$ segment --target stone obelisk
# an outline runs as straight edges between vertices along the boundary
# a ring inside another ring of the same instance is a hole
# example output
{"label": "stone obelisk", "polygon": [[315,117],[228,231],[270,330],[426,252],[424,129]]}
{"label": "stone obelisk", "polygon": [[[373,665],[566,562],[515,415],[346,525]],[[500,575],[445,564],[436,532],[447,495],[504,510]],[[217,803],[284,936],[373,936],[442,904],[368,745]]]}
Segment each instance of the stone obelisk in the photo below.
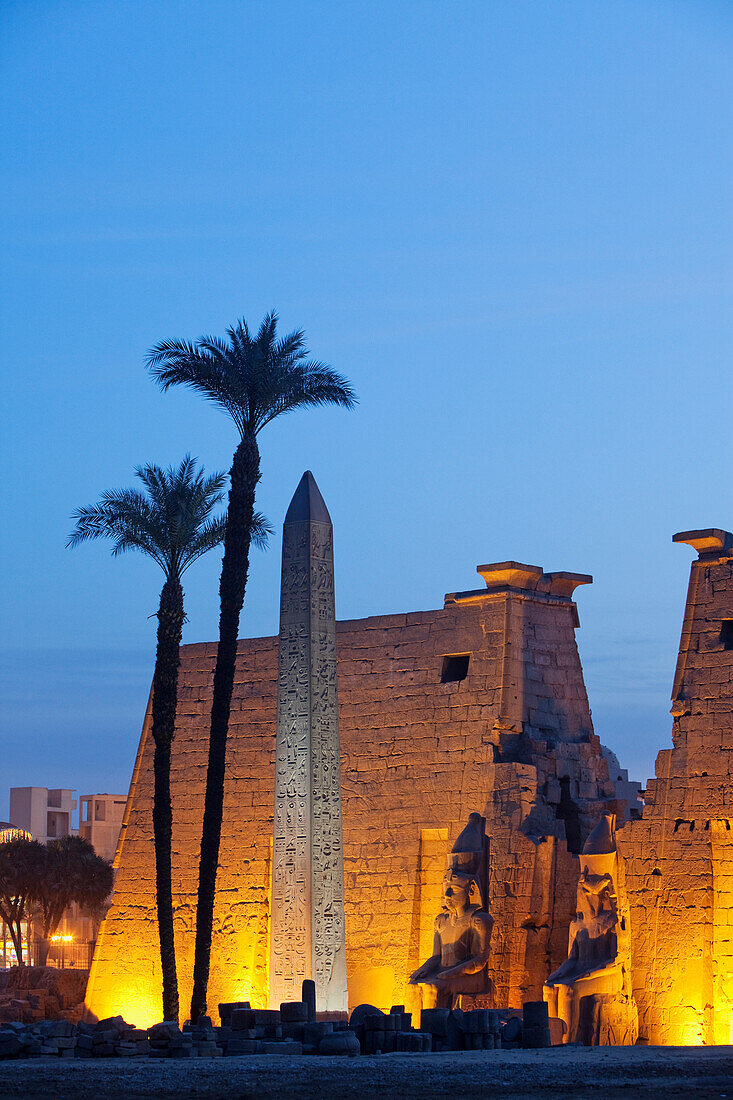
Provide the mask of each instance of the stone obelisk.
{"label": "stone obelisk", "polygon": [[291,502],[284,523],[279,647],[276,761],[270,952],[270,1005],[276,1008],[283,1001],[300,1000],[302,979],[314,979],[318,1011],[347,1011],[347,999],[339,737],[337,688],[333,552],[333,531],[330,516],[311,472],[305,472]]}

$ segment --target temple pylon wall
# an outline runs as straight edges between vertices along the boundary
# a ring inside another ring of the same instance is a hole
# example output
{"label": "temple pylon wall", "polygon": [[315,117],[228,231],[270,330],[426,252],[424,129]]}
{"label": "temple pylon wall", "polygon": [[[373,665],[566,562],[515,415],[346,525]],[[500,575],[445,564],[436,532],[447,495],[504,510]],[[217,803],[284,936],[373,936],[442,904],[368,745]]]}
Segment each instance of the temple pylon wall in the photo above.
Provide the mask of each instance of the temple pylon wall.
{"label": "temple pylon wall", "polygon": [[672,699],[673,747],[658,752],[655,778],[647,783],[643,819],[629,822],[616,836],[625,868],[630,914],[634,994],[639,1010],[640,1037],[650,1043],[683,1045],[730,1043],[733,1009],[733,535],[712,529],[678,534],[673,541],[690,544],[700,555],[692,564]]}
{"label": "temple pylon wall", "polygon": [[[471,811],[483,813],[491,843],[490,909],[494,918],[491,969],[497,1006],[539,999],[546,975],[564,959],[578,876],[577,853],[604,810],[626,819],[635,790],[594,734],[575,637],[578,619],[573,589],[592,578],[508,562],[479,568],[486,587],[448,595],[441,609],[338,622],[337,641],[348,987],[351,1006],[366,1000],[388,1010],[392,1003],[414,1004],[415,991],[405,980],[421,961],[435,914],[447,853]],[[271,862],[275,761],[277,637],[241,640],[231,717],[208,1007],[215,1017],[217,1002],[250,999],[255,1006],[267,1007]],[[152,826],[152,746],[147,713],[116,862],[118,869],[112,904],[101,931],[89,981],[87,1008],[98,1018],[119,1013],[140,1026],[160,1017],[160,977],[156,926]],[[181,1004],[187,1005],[193,960],[193,928],[215,644],[183,646],[171,780],[173,807],[173,886]]]}

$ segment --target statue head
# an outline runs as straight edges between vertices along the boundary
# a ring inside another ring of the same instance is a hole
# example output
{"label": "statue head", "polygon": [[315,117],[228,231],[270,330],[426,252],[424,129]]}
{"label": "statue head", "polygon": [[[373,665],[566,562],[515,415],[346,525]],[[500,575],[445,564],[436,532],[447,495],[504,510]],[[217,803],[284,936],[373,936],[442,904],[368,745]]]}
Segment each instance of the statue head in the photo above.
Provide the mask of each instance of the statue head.
{"label": "statue head", "polygon": [[488,897],[488,839],[485,834],[485,818],[475,811],[469,815],[467,824],[458,837],[452,848],[448,868],[444,877],[444,906],[451,912],[465,911],[469,908],[484,907]]}
{"label": "statue head", "polygon": [[595,893],[601,879],[608,876],[615,882],[617,870],[617,852],[615,834],[616,814],[604,814],[589,835],[583,847],[580,859],[582,881],[592,884],[591,888]]}
{"label": "statue head", "polygon": [[598,916],[601,912],[614,910],[616,901],[617,855],[615,832],[615,814],[604,814],[587,839],[580,855],[581,872],[578,884],[577,901],[579,919],[587,919]]}
{"label": "statue head", "polygon": [[447,870],[443,880],[443,893],[444,907],[450,914],[459,916],[471,910],[481,906],[482,902],[479,884],[475,875],[463,871],[458,868],[452,867]]}

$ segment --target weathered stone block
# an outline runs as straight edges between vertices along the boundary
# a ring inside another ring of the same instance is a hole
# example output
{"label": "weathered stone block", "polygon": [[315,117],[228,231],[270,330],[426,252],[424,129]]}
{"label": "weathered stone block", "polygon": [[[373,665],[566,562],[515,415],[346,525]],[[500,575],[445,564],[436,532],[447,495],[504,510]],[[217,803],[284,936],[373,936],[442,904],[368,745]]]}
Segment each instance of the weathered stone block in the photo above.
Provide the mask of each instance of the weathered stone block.
{"label": "weathered stone block", "polygon": [[551,1046],[550,1030],[549,1027],[522,1027],[521,1042],[523,1048],[528,1049],[545,1048]]}
{"label": "weathered stone block", "polygon": [[336,1055],[353,1057],[361,1053],[360,1043],[355,1033],[350,1030],[342,1030],[329,1035],[325,1035],[320,1041],[317,1052],[322,1055]]}

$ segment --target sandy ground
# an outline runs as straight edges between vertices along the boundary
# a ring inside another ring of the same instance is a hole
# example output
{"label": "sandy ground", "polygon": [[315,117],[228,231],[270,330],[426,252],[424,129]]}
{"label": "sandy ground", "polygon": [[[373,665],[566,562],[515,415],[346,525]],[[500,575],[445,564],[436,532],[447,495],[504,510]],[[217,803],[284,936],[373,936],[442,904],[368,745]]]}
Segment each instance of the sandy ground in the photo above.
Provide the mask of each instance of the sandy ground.
{"label": "sandy ground", "polygon": [[513,1100],[528,1098],[589,1100],[601,1097],[616,1100],[708,1100],[733,1099],[733,1047],[691,1048],[565,1048],[531,1051],[474,1052],[426,1055],[389,1055],[351,1059],[335,1058],[255,1056],[212,1060],[134,1060],[4,1061],[0,1063],[0,1099],[23,1097],[27,1100],[66,1098],[82,1100],[135,1097],[222,1098],[229,1100],[319,1100],[323,1098],[373,1098],[421,1100],[448,1096]]}

